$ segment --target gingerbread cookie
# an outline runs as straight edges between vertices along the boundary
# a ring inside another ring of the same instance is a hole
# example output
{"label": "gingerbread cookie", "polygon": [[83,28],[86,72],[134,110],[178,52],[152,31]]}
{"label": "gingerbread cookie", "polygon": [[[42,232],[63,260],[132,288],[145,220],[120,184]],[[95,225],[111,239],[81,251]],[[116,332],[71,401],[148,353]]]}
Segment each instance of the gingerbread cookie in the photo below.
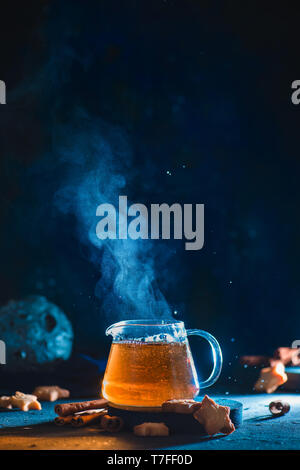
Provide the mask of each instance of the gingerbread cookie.
{"label": "gingerbread cookie", "polygon": [[167,401],[162,404],[162,411],[165,412],[169,412],[185,414],[191,414],[201,407],[201,402],[198,402],[192,399],[173,399]]}
{"label": "gingerbread cookie", "polygon": [[11,403],[13,407],[17,407],[21,409],[22,411],[35,410],[41,410],[42,408],[35,395],[25,394],[21,392],[17,391],[14,396],[11,397]]}
{"label": "gingerbread cookie", "polygon": [[12,397],[7,396],[3,396],[1,397],[0,398],[0,408],[12,409],[11,398]]}
{"label": "gingerbread cookie", "polygon": [[261,392],[271,393],[275,391],[278,387],[287,381],[287,376],[285,372],[285,368],[283,363],[278,361],[273,367],[268,367],[261,370],[259,379],[257,381],[254,386],[254,390]]}
{"label": "gingerbread cookie", "polygon": [[205,396],[202,401],[202,405],[193,415],[196,420],[203,425],[205,430],[207,434],[211,436],[218,433],[229,434],[235,431],[235,427],[230,418],[230,408],[226,406],[219,405],[206,395]]}
{"label": "gingerbread cookie", "polygon": [[59,386],[40,386],[36,387],[33,393],[39,400],[44,401],[48,401],[52,402],[62,398],[67,398],[71,395],[70,394],[69,390],[60,388]]}
{"label": "gingerbread cookie", "polygon": [[144,437],[149,436],[168,436],[169,434],[169,428],[163,423],[157,423],[147,422],[149,423],[145,423],[135,426],[133,430],[135,435]]}

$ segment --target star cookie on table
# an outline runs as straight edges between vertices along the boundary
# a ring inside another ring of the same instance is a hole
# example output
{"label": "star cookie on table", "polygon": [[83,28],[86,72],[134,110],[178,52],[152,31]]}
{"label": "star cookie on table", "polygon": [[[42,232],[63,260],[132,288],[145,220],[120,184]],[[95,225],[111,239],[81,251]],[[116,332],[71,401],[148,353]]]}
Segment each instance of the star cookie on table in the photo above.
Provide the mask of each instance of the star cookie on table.
{"label": "star cookie on table", "polygon": [[46,401],[51,401],[49,402],[55,401],[62,398],[67,398],[71,395],[70,394],[69,390],[60,388],[59,386],[39,386],[34,389],[33,394],[34,395],[39,399],[37,400]]}
{"label": "star cookie on table", "polygon": [[134,433],[135,435],[144,437],[149,436],[168,436],[169,434],[169,429],[164,423],[150,422],[146,422],[141,424],[134,427]]}
{"label": "star cookie on table", "polygon": [[17,391],[11,398],[11,403],[13,407],[17,407],[21,409],[22,411],[35,410],[41,410],[42,408],[35,395],[25,394],[21,392]]}
{"label": "star cookie on table", "polygon": [[274,353],[274,358],[281,361],[285,365],[291,364],[291,365],[295,366],[299,366],[300,364],[300,348],[278,347]]}
{"label": "star cookie on table", "polygon": [[0,408],[12,409],[11,398],[12,397],[6,396],[1,396],[0,399]]}
{"label": "star cookie on table", "polygon": [[219,405],[206,395],[205,396],[202,401],[202,405],[193,415],[196,420],[203,425],[205,430],[207,434],[211,436],[218,433],[229,434],[235,431],[235,427],[230,418],[230,408],[226,406]]}
{"label": "star cookie on table", "polygon": [[275,391],[279,386],[286,382],[288,378],[285,372],[285,368],[282,362],[278,361],[275,365],[261,369],[259,378],[254,386],[254,390],[261,392],[271,393]]}

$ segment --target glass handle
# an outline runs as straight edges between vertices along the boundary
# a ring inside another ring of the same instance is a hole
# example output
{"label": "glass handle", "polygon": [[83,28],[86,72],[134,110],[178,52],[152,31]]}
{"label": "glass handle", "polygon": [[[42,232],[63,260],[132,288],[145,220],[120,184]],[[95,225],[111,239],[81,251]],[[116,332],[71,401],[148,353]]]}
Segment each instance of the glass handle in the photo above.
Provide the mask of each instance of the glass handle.
{"label": "glass handle", "polygon": [[219,344],[217,340],[212,335],[205,331],[196,329],[191,329],[187,330],[187,336],[195,335],[200,336],[206,339],[209,343],[211,347],[212,351],[214,364],[212,372],[208,379],[200,383],[200,390],[208,387],[212,385],[216,382],[219,377],[221,372],[223,359],[221,349]]}

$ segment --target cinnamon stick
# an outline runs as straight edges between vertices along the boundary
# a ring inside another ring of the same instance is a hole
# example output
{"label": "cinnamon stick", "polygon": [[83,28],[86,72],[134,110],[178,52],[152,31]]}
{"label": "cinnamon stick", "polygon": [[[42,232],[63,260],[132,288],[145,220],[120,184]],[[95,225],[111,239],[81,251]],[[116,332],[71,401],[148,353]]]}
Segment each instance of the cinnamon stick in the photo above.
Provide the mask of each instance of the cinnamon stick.
{"label": "cinnamon stick", "polygon": [[72,415],[68,415],[70,416],[62,417],[56,417],[54,420],[55,424],[59,426],[63,426],[63,425],[71,423],[71,421],[73,417]]}
{"label": "cinnamon stick", "polygon": [[101,399],[90,401],[71,403],[60,404],[56,405],[54,409],[56,413],[57,414],[62,417],[72,415],[79,412],[88,410],[93,409],[98,409],[107,407],[109,401],[103,398],[104,399]]}
{"label": "cinnamon stick", "polygon": [[110,432],[117,432],[121,430],[124,424],[123,420],[119,417],[115,416],[110,416],[106,414],[102,416],[101,421],[101,425],[102,429],[103,429]]}
{"label": "cinnamon stick", "polygon": [[104,409],[104,410],[93,413],[86,414],[82,414],[74,416],[71,421],[71,425],[74,427],[80,427],[85,426],[100,419],[100,417],[107,413],[107,410]]}

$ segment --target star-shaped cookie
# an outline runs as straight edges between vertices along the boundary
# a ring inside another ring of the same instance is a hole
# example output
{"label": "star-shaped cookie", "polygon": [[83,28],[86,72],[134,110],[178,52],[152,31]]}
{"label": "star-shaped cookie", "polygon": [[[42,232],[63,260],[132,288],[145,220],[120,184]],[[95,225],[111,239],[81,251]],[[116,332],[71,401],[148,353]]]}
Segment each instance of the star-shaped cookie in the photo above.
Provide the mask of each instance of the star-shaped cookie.
{"label": "star-shaped cookie", "polygon": [[285,372],[285,368],[282,362],[278,361],[276,364],[271,367],[266,367],[261,370],[259,379],[257,381],[254,386],[254,390],[262,392],[271,393],[275,391],[278,387],[287,381],[287,376]]}
{"label": "star-shaped cookie", "polygon": [[206,395],[205,396],[202,401],[202,405],[193,415],[196,420],[203,425],[207,434],[211,436],[215,434],[220,433],[229,434],[235,431],[235,427],[230,418],[230,408],[226,406],[219,405]]}
{"label": "star-shaped cookie", "polygon": [[17,391],[11,398],[11,403],[13,407],[17,407],[21,409],[22,411],[35,410],[41,410],[42,408],[35,395],[25,394],[21,392]]}

